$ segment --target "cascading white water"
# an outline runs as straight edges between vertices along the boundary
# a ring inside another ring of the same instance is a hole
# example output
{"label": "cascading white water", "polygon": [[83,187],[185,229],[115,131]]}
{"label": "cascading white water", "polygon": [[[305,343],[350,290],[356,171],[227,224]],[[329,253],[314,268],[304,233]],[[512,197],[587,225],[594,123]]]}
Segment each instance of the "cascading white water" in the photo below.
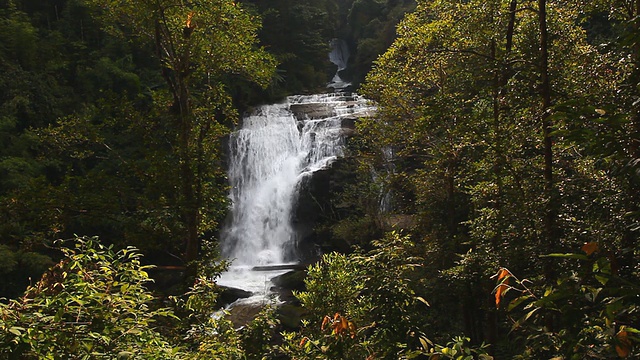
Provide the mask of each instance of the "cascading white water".
{"label": "cascading white water", "polygon": [[267,292],[266,277],[275,275],[250,270],[255,266],[296,262],[295,249],[296,236],[291,224],[292,213],[297,197],[298,188],[304,178],[325,167],[338,157],[343,155],[345,138],[342,123],[345,117],[364,116],[372,109],[366,100],[356,95],[348,96],[341,94],[322,94],[306,96],[291,96],[285,103],[261,106],[243,120],[242,128],[232,134],[230,141],[230,156],[229,179],[232,189],[230,195],[232,203],[231,222],[223,232],[222,241],[222,255],[234,261],[232,268],[218,280],[219,284],[261,293]]}
{"label": "cascading white water", "polygon": [[331,81],[326,87],[333,88],[337,91],[340,90],[345,89],[352,84],[344,81],[339,75],[340,71],[347,69],[347,66],[350,55],[349,48],[347,42],[342,39],[333,39],[330,43],[331,51],[329,54],[329,60],[338,67],[334,76]]}

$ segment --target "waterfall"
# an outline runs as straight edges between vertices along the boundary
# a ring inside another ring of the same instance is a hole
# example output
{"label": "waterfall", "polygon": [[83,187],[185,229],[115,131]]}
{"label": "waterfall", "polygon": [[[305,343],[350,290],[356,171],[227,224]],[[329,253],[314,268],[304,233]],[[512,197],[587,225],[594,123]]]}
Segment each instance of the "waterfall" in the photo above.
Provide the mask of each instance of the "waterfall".
{"label": "waterfall", "polygon": [[331,51],[329,54],[329,60],[338,67],[335,74],[331,81],[327,86],[328,88],[332,88],[335,90],[344,90],[352,84],[344,81],[339,75],[340,71],[347,69],[347,66],[350,55],[348,44],[344,40],[340,39],[333,39],[330,43]]}
{"label": "waterfall", "polygon": [[348,60],[350,55],[347,43],[341,39],[333,39],[330,43],[331,51],[329,54],[329,60],[334,64],[338,66],[338,71],[345,70],[347,67]]}
{"label": "waterfall", "polygon": [[230,136],[229,170],[228,174],[231,187],[230,198],[232,203],[231,220],[222,233],[222,255],[234,261],[231,270],[223,275],[218,284],[242,288],[255,292],[262,292],[265,288],[264,273],[250,275],[254,266],[279,264],[296,262],[295,248],[297,239],[291,223],[300,184],[304,178],[329,165],[344,153],[345,135],[342,124],[345,119],[365,115],[371,109],[366,100],[356,95],[350,96],[343,94],[323,94],[289,97],[284,103],[261,106],[243,119],[242,126]]}

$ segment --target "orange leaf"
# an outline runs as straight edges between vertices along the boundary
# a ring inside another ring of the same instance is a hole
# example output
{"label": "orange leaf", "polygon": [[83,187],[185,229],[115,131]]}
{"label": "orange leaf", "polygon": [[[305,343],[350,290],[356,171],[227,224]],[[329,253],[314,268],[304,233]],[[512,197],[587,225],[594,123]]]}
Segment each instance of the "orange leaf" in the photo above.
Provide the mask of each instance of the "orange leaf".
{"label": "orange leaf", "polygon": [[353,322],[349,322],[349,330],[351,334],[351,337],[352,339],[355,338],[357,331],[355,324]]}
{"label": "orange leaf", "polygon": [[619,357],[624,358],[628,357],[630,353],[632,345],[631,341],[628,337],[628,332],[624,330],[620,330],[616,335],[617,344],[615,348],[617,353]]}
{"label": "orange leaf", "polygon": [[299,347],[303,347],[305,343],[306,343],[308,339],[306,337],[302,338],[302,339],[299,344]]}
{"label": "orange leaf", "polygon": [[190,12],[187,17],[186,23],[186,27],[188,28],[192,28],[192,19],[194,15],[194,12]]}
{"label": "orange leaf", "polygon": [[495,300],[496,308],[499,308],[501,300],[505,293],[507,289],[507,285],[503,284],[501,284],[497,287],[495,295]]}
{"label": "orange leaf", "polygon": [[498,273],[497,275],[498,275],[497,281],[500,281],[505,278],[511,275],[509,271],[510,270],[504,269],[506,268],[501,268]]}
{"label": "orange leaf", "polygon": [[324,330],[326,325],[327,325],[331,320],[329,316],[325,316],[322,322],[321,326],[321,330]]}
{"label": "orange leaf", "polygon": [[340,314],[339,313],[335,313],[333,320],[334,322],[338,320],[340,318]]}
{"label": "orange leaf", "polygon": [[508,289],[508,285],[511,274],[507,269],[501,268],[497,274],[498,278],[497,279],[499,283],[496,289],[495,296],[495,300],[496,308],[499,308],[501,300]]}
{"label": "orange leaf", "polygon": [[599,247],[597,242],[591,242],[584,244],[581,248],[582,251],[586,253],[586,255],[590,255],[599,250]]}
{"label": "orange leaf", "polygon": [[343,332],[348,330],[349,329],[348,320],[347,322],[346,318],[342,317],[340,323],[340,331]]}

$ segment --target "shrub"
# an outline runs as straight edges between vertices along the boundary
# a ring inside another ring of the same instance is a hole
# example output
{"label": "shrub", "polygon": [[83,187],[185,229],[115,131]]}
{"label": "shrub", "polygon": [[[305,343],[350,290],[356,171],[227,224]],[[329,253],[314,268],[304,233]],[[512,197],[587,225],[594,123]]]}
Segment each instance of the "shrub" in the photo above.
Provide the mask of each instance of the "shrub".
{"label": "shrub", "polygon": [[163,337],[157,329],[157,320],[164,318],[174,318],[172,311],[166,308],[154,309],[151,304],[155,299],[145,286],[151,280],[140,262],[141,253],[131,247],[116,251],[99,243],[96,238],[81,237],[74,239],[74,247],[60,247],[65,257],[53,267],[33,286],[28,287],[23,297],[0,305],[0,358],[38,359],[56,359],[69,358],[88,359],[105,357],[161,359],[172,357],[177,351]]}

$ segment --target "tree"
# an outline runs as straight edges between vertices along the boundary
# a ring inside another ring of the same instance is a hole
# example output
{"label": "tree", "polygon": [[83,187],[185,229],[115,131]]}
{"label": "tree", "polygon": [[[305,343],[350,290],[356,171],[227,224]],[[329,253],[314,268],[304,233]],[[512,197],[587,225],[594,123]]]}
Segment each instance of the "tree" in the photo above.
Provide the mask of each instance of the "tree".
{"label": "tree", "polygon": [[232,78],[239,77],[266,86],[274,74],[275,60],[262,49],[256,47],[256,35],[259,25],[258,18],[243,10],[237,3],[227,0],[214,0],[191,3],[179,1],[166,0],[162,1],[87,1],[96,7],[101,9],[113,31],[131,37],[140,37],[145,42],[154,44],[169,98],[166,110],[162,110],[156,121],[169,121],[176,129],[176,138],[171,141],[179,159],[179,191],[178,206],[185,229],[183,257],[185,261],[196,260],[199,250],[199,238],[202,232],[202,225],[208,220],[201,217],[205,198],[206,164],[214,161],[210,139],[222,136],[222,130],[218,125],[228,123],[230,117],[237,116],[225,86]]}
{"label": "tree", "polygon": [[501,329],[495,309],[487,295],[493,287],[487,280],[498,264],[508,264],[527,274],[543,273],[551,277],[565,272],[556,262],[547,262],[536,255],[573,247],[597,234],[584,235],[575,225],[576,219],[602,229],[608,227],[595,217],[600,213],[593,208],[584,212],[570,204],[589,193],[589,198],[606,196],[593,188],[600,181],[596,173],[588,173],[594,161],[572,151],[573,143],[563,141],[555,131],[568,123],[557,123],[556,104],[576,100],[598,103],[614,92],[616,77],[601,68],[608,58],[588,43],[583,29],[577,25],[581,14],[576,7],[562,2],[506,1],[420,1],[416,12],[408,15],[398,26],[398,38],[385,54],[378,59],[364,86],[365,94],[379,103],[378,118],[360,123],[359,130],[372,154],[390,147],[395,150],[394,165],[399,179],[396,193],[415,199],[413,207],[396,207],[395,212],[414,213],[421,225],[417,230],[421,237],[437,250],[427,262],[440,276],[440,286],[452,286],[463,300],[462,318],[457,321],[475,341],[488,340],[495,344]]}

